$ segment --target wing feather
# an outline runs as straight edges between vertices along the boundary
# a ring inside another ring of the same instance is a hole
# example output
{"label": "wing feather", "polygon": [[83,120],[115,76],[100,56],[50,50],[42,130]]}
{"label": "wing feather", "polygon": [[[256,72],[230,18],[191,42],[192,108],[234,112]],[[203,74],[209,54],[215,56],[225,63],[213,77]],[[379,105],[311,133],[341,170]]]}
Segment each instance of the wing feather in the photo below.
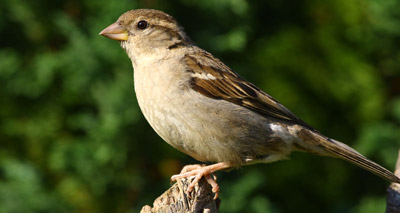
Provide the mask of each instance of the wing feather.
{"label": "wing feather", "polygon": [[247,108],[256,112],[264,116],[269,116],[283,120],[289,121],[313,129],[307,124],[298,118],[291,112],[272,97],[252,84],[246,81],[219,60],[214,57],[209,53],[202,50],[193,54],[186,55],[184,59],[187,65],[187,71],[192,73],[191,85],[194,90],[210,98],[217,99],[222,99]]}

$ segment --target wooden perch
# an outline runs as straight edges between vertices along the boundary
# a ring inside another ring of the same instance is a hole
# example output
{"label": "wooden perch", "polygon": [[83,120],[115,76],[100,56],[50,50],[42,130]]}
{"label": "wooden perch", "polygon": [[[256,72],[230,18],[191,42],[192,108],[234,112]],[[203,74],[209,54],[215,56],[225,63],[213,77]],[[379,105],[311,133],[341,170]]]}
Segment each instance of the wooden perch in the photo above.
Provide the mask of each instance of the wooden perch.
{"label": "wooden perch", "polygon": [[187,213],[191,212],[198,213],[217,213],[219,205],[220,199],[215,200],[213,199],[214,195],[212,191],[211,187],[204,178],[201,179],[189,196],[188,196],[186,192],[187,188],[193,179],[193,176],[188,178],[178,179],[177,183],[176,183],[155,200],[152,208],[148,205],[142,207],[141,213],[154,213],[159,212],[178,213]]}
{"label": "wooden perch", "polygon": [[[391,183],[387,191],[388,192],[387,201],[387,206],[386,213],[400,213],[400,184],[398,183]],[[400,177],[400,149],[398,157],[394,174],[399,177]]]}

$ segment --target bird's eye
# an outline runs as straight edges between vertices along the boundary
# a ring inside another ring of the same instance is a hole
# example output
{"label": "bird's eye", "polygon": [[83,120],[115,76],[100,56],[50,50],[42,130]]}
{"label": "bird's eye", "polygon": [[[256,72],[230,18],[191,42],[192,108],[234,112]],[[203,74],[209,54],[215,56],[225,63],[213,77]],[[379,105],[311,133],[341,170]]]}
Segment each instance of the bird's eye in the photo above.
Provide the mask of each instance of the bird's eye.
{"label": "bird's eye", "polygon": [[148,26],[148,22],[144,20],[142,20],[138,22],[137,27],[142,30],[147,28]]}

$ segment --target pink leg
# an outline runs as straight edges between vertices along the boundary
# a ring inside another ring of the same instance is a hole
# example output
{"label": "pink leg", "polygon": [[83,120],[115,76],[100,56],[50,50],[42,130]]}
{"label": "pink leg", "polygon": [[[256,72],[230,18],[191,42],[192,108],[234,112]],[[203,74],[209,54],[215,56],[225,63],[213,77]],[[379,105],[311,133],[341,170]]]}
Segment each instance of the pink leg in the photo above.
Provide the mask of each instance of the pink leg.
{"label": "pink leg", "polygon": [[219,187],[216,181],[216,176],[213,175],[214,172],[231,167],[229,163],[223,162],[219,163],[218,163],[207,166],[195,165],[188,165],[183,168],[180,174],[171,176],[171,181],[175,181],[179,178],[184,178],[192,176],[195,176],[195,178],[192,182],[188,187],[188,192],[191,192],[195,186],[203,176],[206,180],[212,187],[212,190],[215,194],[214,199],[217,199],[219,194]]}

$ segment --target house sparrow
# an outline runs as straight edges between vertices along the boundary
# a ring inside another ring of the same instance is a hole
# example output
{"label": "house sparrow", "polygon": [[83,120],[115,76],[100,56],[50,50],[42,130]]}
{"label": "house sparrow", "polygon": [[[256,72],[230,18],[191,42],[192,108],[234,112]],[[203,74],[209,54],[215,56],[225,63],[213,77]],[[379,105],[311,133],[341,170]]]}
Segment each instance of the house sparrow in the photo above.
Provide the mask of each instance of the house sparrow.
{"label": "house sparrow", "polygon": [[216,198],[219,190],[214,173],[215,171],[257,163],[267,163],[287,158],[292,151],[303,151],[319,155],[341,158],[369,171],[391,182],[400,183],[400,179],[388,170],[369,160],[350,147],[338,141],[326,137],[300,119],[269,95],[257,87],[243,79],[213,55],[195,45],[174,18],[161,11],[149,9],[138,9],[129,11],[120,16],[117,21],[99,33],[100,35],[119,41],[131,60],[134,70],[134,86],[140,108],[147,120],[155,131],[170,145],[200,161],[216,163],[208,166],[194,165],[185,166],[180,174],[172,176],[172,180],[185,177],[196,176],[189,188],[189,192],[203,176],[211,184]]}

